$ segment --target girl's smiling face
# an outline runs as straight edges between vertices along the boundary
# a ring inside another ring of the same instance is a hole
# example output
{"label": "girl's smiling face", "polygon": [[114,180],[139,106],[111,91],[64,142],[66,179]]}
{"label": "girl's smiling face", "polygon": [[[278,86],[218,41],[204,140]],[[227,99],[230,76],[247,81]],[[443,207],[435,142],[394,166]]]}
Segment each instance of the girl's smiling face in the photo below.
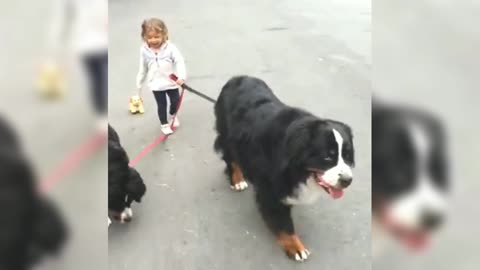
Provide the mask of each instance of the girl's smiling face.
{"label": "girl's smiling face", "polygon": [[150,30],[152,31],[148,31],[145,36],[145,39],[147,43],[150,48],[157,49],[161,47],[165,40],[165,39],[162,33],[159,32],[154,30]]}

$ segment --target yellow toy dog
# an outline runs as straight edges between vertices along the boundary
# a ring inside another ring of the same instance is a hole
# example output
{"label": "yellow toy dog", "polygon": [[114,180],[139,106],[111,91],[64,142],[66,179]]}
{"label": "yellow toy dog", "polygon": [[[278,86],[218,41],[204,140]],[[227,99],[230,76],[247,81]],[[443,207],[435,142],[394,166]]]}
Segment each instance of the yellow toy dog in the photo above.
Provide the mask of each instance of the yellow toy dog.
{"label": "yellow toy dog", "polygon": [[133,95],[135,96],[130,97],[129,108],[130,113],[134,114],[138,113],[143,114],[144,112],[144,110],[143,101],[141,97],[137,95]]}
{"label": "yellow toy dog", "polygon": [[39,75],[37,84],[40,94],[45,97],[50,98],[57,98],[63,96],[64,92],[64,84],[63,77],[62,73],[59,68],[56,64],[49,63],[42,68]]}

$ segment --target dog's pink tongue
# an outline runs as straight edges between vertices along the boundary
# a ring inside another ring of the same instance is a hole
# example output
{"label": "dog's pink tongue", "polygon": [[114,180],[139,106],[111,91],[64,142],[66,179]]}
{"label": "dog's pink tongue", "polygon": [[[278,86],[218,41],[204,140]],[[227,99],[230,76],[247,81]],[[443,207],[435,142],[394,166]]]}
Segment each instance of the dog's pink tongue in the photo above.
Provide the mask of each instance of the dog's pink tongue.
{"label": "dog's pink tongue", "polygon": [[403,241],[407,246],[408,247],[414,251],[421,251],[427,249],[429,243],[427,235],[423,233],[413,233],[403,237]]}
{"label": "dog's pink tongue", "polygon": [[338,199],[342,197],[344,193],[344,191],[340,189],[331,188],[330,186],[329,191],[329,192],[333,199]]}

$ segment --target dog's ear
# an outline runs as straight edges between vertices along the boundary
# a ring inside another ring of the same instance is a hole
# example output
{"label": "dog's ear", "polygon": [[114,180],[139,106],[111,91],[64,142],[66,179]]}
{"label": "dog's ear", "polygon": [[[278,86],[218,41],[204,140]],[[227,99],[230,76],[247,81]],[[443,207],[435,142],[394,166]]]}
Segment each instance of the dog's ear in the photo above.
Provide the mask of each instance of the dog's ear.
{"label": "dog's ear", "polygon": [[109,147],[110,145],[110,141],[112,141],[117,144],[120,145],[120,139],[118,134],[113,127],[109,125],[108,128],[108,133]]}
{"label": "dog's ear", "polygon": [[345,124],[344,123],[345,130],[348,136],[349,136],[349,140],[352,147],[351,146],[352,158],[352,167],[356,166],[355,165],[355,155],[353,139],[354,139],[354,135],[352,129],[349,125]]}
{"label": "dog's ear", "polygon": [[301,161],[305,160],[304,154],[308,153],[307,149],[311,140],[312,132],[311,133],[312,126],[312,122],[308,121],[303,121],[299,123],[293,123],[287,128],[285,140],[284,145],[285,157],[286,159],[282,160],[282,167],[294,165],[295,166],[301,164]]}
{"label": "dog's ear", "polygon": [[11,147],[19,148],[20,144],[18,136],[10,124],[7,120],[0,116],[0,145],[7,145]]}
{"label": "dog's ear", "polygon": [[346,124],[344,124],[344,127],[346,132],[349,137],[353,140],[354,136],[353,132],[350,126]]}
{"label": "dog's ear", "polygon": [[143,180],[138,172],[133,168],[129,168],[129,177],[125,187],[127,194],[133,199],[138,202],[141,202],[142,197],[143,197],[146,192],[146,186],[143,181]]}
{"label": "dog's ear", "polygon": [[31,260],[39,259],[45,255],[49,254],[52,255],[58,254],[61,250],[68,237],[68,231],[63,219],[58,210],[53,203],[45,198],[38,197],[35,206],[35,210],[33,214],[32,232],[32,236],[29,247],[29,256]]}
{"label": "dog's ear", "polygon": [[6,185],[10,185],[10,184],[16,188],[21,188],[23,192],[34,192],[35,184],[35,174],[30,164],[22,154],[14,151],[0,151],[0,177],[2,184]]}
{"label": "dog's ear", "polygon": [[352,146],[351,148],[352,156],[352,167],[356,166],[355,165],[355,150],[353,141],[354,135],[352,130],[350,126],[346,125],[346,131],[348,135],[350,138],[350,142]]}
{"label": "dog's ear", "polygon": [[[2,216],[0,219],[0,269],[28,269],[18,267],[21,265],[31,265],[27,252],[28,245],[31,238],[30,234],[32,221],[32,216],[35,206],[35,184],[34,180],[31,176],[31,170],[27,162],[18,156],[18,152],[0,150],[0,199],[2,207]],[[7,254],[15,254],[17,258],[13,258]]]}
{"label": "dog's ear", "polygon": [[298,151],[302,149],[303,149],[306,143],[309,139],[310,138],[309,133],[307,126],[303,125],[302,126],[298,126],[295,130],[288,132],[287,133],[286,144],[286,148],[288,156],[295,158],[297,154],[298,154],[302,151]]}

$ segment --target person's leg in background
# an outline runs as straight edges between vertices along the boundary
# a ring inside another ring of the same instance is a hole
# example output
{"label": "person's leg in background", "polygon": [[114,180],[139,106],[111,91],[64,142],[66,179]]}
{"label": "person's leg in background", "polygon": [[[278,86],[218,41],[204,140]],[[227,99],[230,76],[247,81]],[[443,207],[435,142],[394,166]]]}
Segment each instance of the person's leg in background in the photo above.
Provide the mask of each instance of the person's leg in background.
{"label": "person's leg in background", "polygon": [[99,130],[107,130],[108,116],[108,52],[101,52],[89,54],[84,56],[84,63],[89,79],[90,94],[91,100],[97,116],[98,126]]}

